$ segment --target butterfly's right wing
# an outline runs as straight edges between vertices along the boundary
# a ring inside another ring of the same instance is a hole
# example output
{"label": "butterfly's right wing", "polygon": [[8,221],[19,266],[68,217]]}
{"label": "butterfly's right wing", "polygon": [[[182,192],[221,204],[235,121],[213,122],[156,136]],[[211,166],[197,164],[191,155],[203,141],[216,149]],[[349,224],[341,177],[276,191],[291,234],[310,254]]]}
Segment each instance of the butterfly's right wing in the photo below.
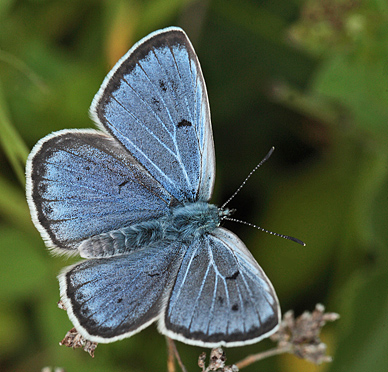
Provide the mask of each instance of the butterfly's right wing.
{"label": "butterfly's right wing", "polygon": [[135,44],[118,62],[106,77],[90,108],[91,116],[98,126],[112,135],[163,185],[170,194],[180,201],[208,201],[211,195],[215,176],[215,158],[208,99],[205,83],[199,62],[193,47],[184,31],[176,27],[170,27],[152,33]]}
{"label": "butterfly's right wing", "polygon": [[163,334],[186,343],[205,347],[230,346],[239,346],[257,342],[275,332],[280,320],[280,306],[275,292],[270,282],[263,271],[245,246],[237,236],[224,228],[217,228],[212,233],[195,240],[186,252],[181,265],[163,316],[159,319],[159,329]]}
{"label": "butterfly's right wing", "polygon": [[74,253],[83,240],[95,235],[125,227],[131,224],[160,217],[166,213],[170,204],[176,201],[115,139],[94,130],[66,130],[51,134],[38,142],[28,158],[26,170],[27,188],[27,198],[33,221],[48,246],[57,250],[58,253]]}

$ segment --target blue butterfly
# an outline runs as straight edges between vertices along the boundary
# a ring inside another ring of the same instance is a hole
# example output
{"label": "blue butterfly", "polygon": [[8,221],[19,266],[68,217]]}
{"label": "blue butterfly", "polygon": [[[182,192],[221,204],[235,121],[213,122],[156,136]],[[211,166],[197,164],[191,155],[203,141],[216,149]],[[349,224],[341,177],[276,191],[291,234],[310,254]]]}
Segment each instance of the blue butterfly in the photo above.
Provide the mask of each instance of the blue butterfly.
{"label": "blue butterfly", "polygon": [[255,343],[275,332],[280,321],[280,306],[272,285],[259,265],[239,238],[219,224],[231,211],[209,204],[215,178],[215,157],[209,106],[205,83],[195,51],[184,31],[174,26],[152,33],[137,43],[119,61],[105,79],[90,108],[90,114],[100,130],[65,130],[50,134],[35,145],[27,161],[27,197],[33,221],[47,245],[58,254],[78,254],[87,259],[67,268],[58,276],[62,301],[77,331],[86,339],[94,342],[107,343],[129,337],[157,320],[160,333],[188,344],[209,347],[224,346],[238,346]]}

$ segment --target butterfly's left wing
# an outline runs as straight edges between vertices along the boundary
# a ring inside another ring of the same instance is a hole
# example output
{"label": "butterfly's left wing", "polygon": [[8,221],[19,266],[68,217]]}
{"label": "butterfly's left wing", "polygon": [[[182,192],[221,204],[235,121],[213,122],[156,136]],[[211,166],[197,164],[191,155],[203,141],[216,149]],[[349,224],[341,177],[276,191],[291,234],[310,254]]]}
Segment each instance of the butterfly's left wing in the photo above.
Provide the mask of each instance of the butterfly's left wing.
{"label": "butterfly's left wing", "polygon": [[231,232],[222,228],[217,228],[214,232],[194,241],[185,254],[163,316],[159,320],[159,329],[161,333],[185,343],[207,347],[214,347],[222,345],[231,346],[239,346],[257,342],[273,333],[277,330],[280,319],[280,308],[276,294],[270,282],[263,271],[242,242]]}
{"label": "butterfly's left wing", "polygon": [[177,202],[116,140],[104,133],[93,130],[64,130],[45,137],[37,143],[28,158],[26,169],[26,184],[27,198],[33,221],[48,246],[59,253],[74,254],[82,242],[90,237],[119,229],[140,222],[156,219],[168,213],[169,206]]}
{"label": "butterfly's left wing", "polygon": [[175,242],[165,246],[137,250],[131,253],[108,258],[89,259],[67,268],[59,276],[61,298],[70,318],[78,332],[89,341],[107,343],[116,341],[131,336],[146,327],[158,318],[165,302],[164,298],[166,293],[168,295],[183,253],[180,243]]}
{"label": "butterfly's left wing", "polygon": [[215,172],[215,160],[208,99],[205,84],[197,56],[187,36],[181,28],[171,27],[150,34],[132,47],[127,54],[123,56],[107,76],[92,103],[90,110],[91,116],[100,128],[107,131],[120,142],[155,179],[161,183],[170,194],[180,201],[209,200],[213,187]]}

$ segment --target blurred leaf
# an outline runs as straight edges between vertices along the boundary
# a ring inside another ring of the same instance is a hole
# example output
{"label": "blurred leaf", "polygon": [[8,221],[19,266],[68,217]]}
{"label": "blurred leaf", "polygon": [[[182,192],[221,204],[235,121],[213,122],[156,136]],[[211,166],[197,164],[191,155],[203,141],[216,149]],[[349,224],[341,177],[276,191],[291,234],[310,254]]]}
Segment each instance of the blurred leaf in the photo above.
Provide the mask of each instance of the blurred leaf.
{"label": "blurred leaf", "polygon": [[[323,124],[324,128],[327,132],[330,127],[339,127],[348,125],[351,120],[349,112],[335,100],[325,96],[310,92],[302,92],[287,84],[282,82],[278,82],[273,84],[270,94],[275,101],[295,111],[306,117],[310,118],[310,121],[315,120]],[[308,132],[303,134],[306,139],[311,139]],[[313,126],[317,124],[315,123],[306,129],[314,129]]]}
{"label": "blurred leaf", "polygon": [[5,286],[0,286],[0,298],[9,300],[33,296],[40,293],[42,283],[44,283],[48,273],[46,262],[42,259],[42,255],[33,249],[31,242],[22,231],[12,228],[8,228],[2,227],[0,231],[0,241],[1,251],[8,260],[0,260],[0,270],[4,282],[9,284]]}
{"label": "blurred leaf", "polygon": [[0,176],[0,215],[6,220],[8,224],[12,224],[22,229],[26,232],[35,234],[35,230],[32,224],[26,200],[25,194],[19,186],[12,185],[9,181]]}
{"label": "blurred leaf", "polygon": [[240,27],[248,29],[249,31],[259,35],[265,39],[270,40],[273,42],[278,43],[283,41],[283,34],[286,24],[283,19],[273,12],[271,12],[264,7],[257,7],[256,4],[251,1],[241,0],[235,0],[226,2],[218,0],[213,3],[215,11],[225,17],[226,21],[238,24]]}
{"label": "blurred leaf", "polygon": [[0,3],[0,18],[7,14],[7,13],[11,7],[15,2],[15,0],[2,0]]}
{"label": "blurred leaf", "polygon": [[168,1],[164,0],[150,0],[143,3],[142,12],[139,19],[138,26],[138,30],[142,35],[147,33],[151,29],[157,29],[167,24],[168,26],[172,22],[182,8],[194,0],[172,0]]}
{"label": "blurred leaf", "polygon": [[1,145],[5,152],[22,186],[25,183],[24,170],[25,163],[28,155],[28,150],[22,139],[14,128],[10,121],[9,114],[6,109],[7,105],[4,98],[2,90],[2,86],[0,82],[0,137]]}
{"label": "blurred leaf", "polygon": [[339,55],[334,56],[323,63],[317,74],[312,86],[312,90],[325,97],[329,97],[344,105],[351,113],[356,124],[360,125],[360,129],[366,130],[377,136],[384,136],[383,140],[388,140],[388,88],[388,43],[386,58],[376,60],[373,58],[370,59]]}
{"label": "blurred leaf", "polygon": [[[284,241],[267,234],[261,234],[257,236],[256,244],[249,245],[253,251],[253,246],[257,246],[257,260],[273,281],[281,302],[285,301],[289,295],[296,292],[301,293],[311,290],[327,270],[336,245],[343,215],[347,202],[341,195],[348,188],[349,184],[344,178],[348,172],[346,168],[350,166],[343,157],[334,157],[327,160],[326,164],[320,164],[297,177],[291,177],[289,173],[284,174],[280,181],[273,185],[272,194],[261,226],[273,231],[294,236],[304,241],[307,245],[303,247],[288,241]],[[332,192],[334,188],[338,192]]]}
{"label": "blurred leaf", "polygon": [[140,13],[140,4],[136,1],[129,1],[124,0],[120,1],[106,2],[107,9],[109,29],[107,33],[106,46],[109,65],[112,68],[118,60],[128,51],[129,47],[136,42],[134,33],[137,28]]}
{"label": "blurred leaf", "polygon": [[[0,359],[4,358],[6,355],[16,351],[22,343],[26,333],[28,332],[27,328],[20,318],[21,314],[16,307],[14,302],[10,301],[6,302],[4,298],[2,300],[2,304],[0,307]],[[1,299],[1,293],[0,296]]]}
{"label": "blurred leaf", "polygon": [[[388,353],[385,351],[388,344],[388,333],[386,327],[386,320],[388,317],[388,292],[387,285],[388,279],[387,262],[382,262],[380,266],[385,266],[383,271],[373,273],[361,272],[349,279],[349,286],[344,287],[342,295],[342,302],[348,304],[342,308],[343,317],[346,317],[345,324],[346,328],[342,327],[342,334],[344,334],[339,343],[333,364],[330,369],[331,372],[342,371],[363,372],[369,370],[378,372],[386,370],[388,363]],[[353,285],[358,282],[357,286]]]}

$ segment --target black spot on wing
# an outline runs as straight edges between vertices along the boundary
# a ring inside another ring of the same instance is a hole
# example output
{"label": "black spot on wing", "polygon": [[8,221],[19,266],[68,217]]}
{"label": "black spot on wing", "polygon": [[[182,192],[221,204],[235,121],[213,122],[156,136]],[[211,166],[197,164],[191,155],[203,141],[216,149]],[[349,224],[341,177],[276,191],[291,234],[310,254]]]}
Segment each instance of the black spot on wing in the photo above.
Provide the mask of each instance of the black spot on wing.
{"label": "black spot on wing", "polygon": [[[39,183],[37,188],[35,189],[37,189],[37,193],[36,194],[40,196],[41,195],[45,194],[47,191],[48,185],[45,183]],[[34,191],[35,193],[35,190]]]}
{"label": "black spot on wing", "polygon": [[166,92],[167,90],[167,88],[165,82],[163,80],[159,80],[159,85],[163,92]]}
{"label": "black spot on wing", "polygon": [[153,97],[152,96],[151,102],[155,109],[160,112],[161,111],[161,107],[160,102],[157,98]]}
{"label": "black spot on wing", "polygon": [[126,180],[124,181],[118,185],[118,192],[120,195],[121,189],[122,187],[126,185],[126,184],[130,181]]}
{"label": "black spot on wing", "polygon": [[192,126],[192,123],[185,119],[184,119],[180,121],[177,126],[178,126],[178,128],[184,127],[188,127]]}
{"label": "black spot on wing", "polygon": [[122,187],[126,185],[129,181],[127,180],[125,181],[124,181],[117,186]]}
{"label": "black spot on wing", "polygon": [[225,278],[229,280],[234,280],[238,277],[239,273],[239,271],[237,271],[232,275]]}

